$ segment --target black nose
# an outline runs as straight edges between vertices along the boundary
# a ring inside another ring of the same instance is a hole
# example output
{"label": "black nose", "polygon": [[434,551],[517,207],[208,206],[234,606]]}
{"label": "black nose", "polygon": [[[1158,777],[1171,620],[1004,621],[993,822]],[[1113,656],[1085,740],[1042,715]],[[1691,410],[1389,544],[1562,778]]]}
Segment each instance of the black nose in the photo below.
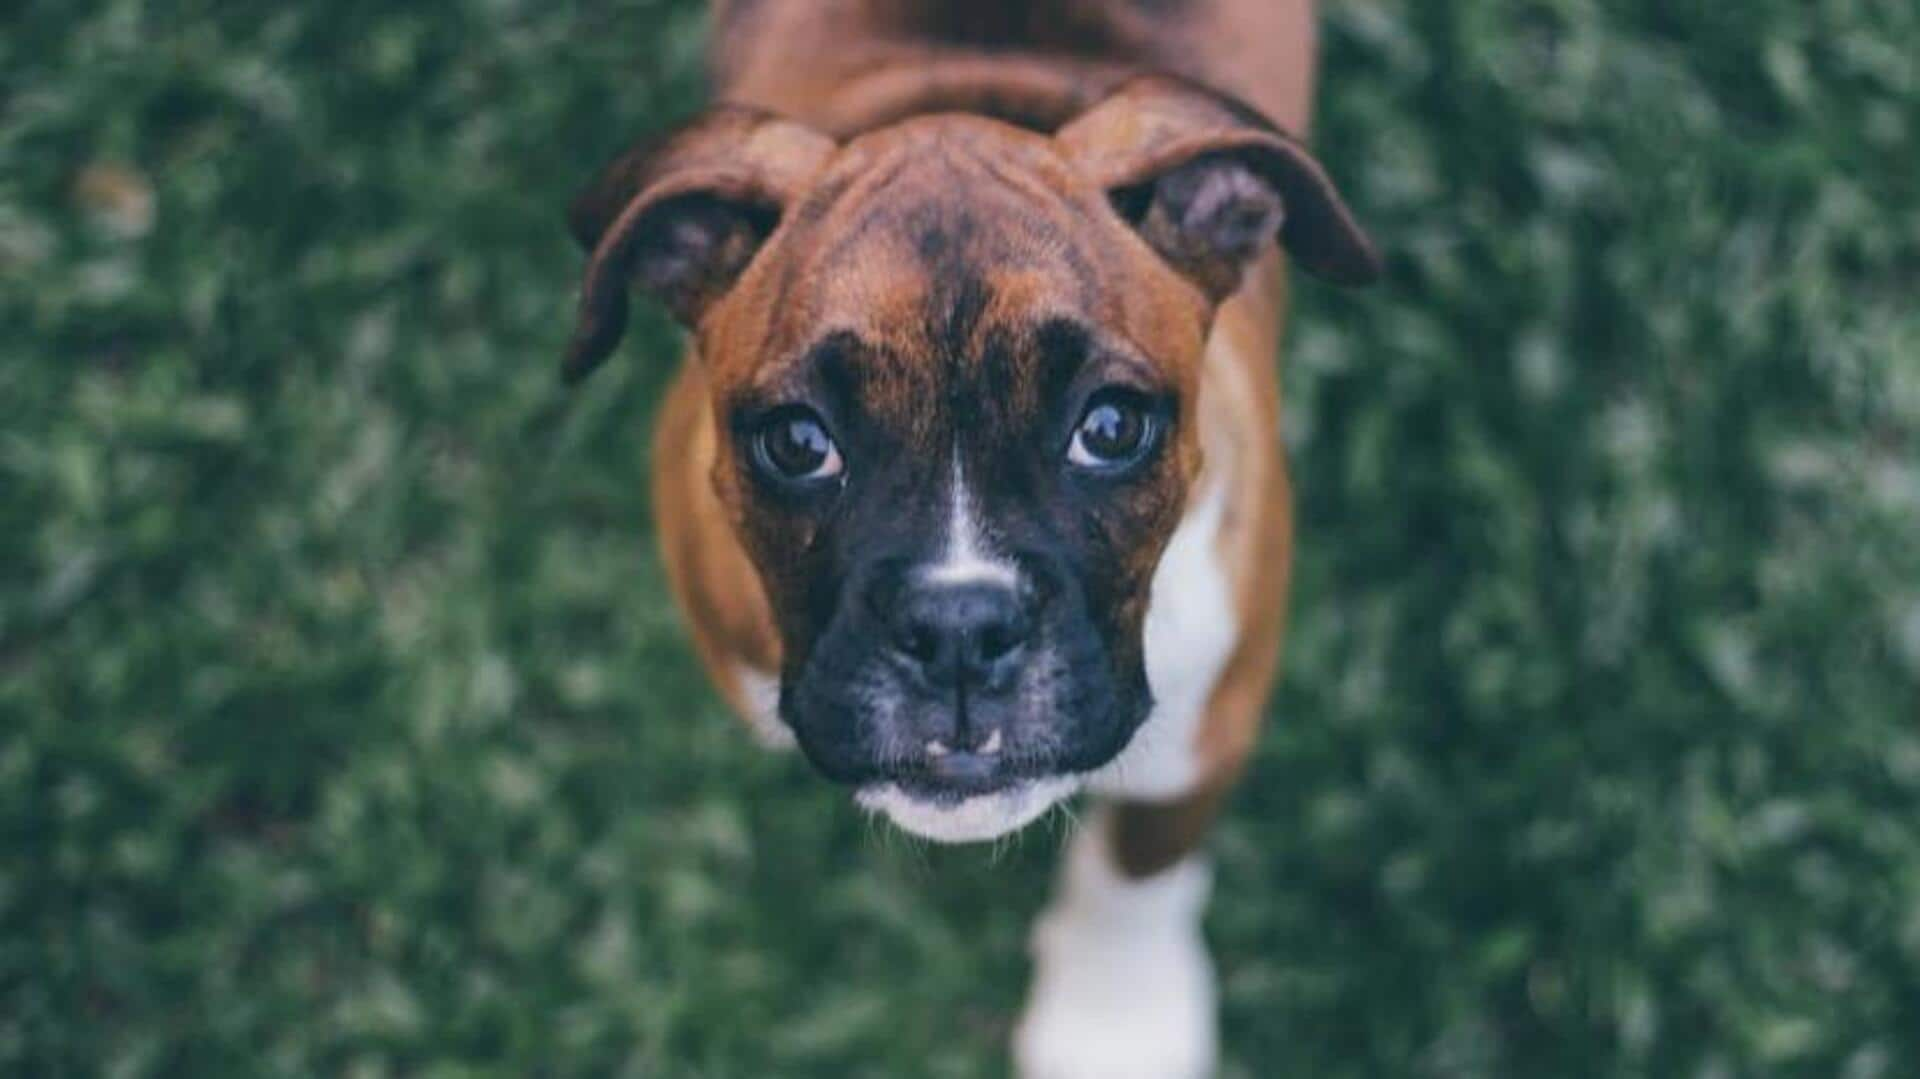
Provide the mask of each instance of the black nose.
{"label": "black nose", "polygon": [[997,690],[1009,679],[1020,649],[1031,634],[1031,619],[1022,596],[1015,588],[999,584],[926,582],[909,585],[896,593],[889,621],[894,651],[914,665],[929,682],[942,687],[962,684]]}

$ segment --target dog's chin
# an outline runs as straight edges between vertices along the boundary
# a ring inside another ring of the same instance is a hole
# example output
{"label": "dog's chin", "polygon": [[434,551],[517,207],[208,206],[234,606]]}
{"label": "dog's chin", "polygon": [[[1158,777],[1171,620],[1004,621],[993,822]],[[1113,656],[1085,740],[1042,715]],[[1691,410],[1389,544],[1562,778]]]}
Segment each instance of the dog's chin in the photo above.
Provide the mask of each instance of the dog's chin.
{"label": "dog's chin", "polygon": [[987,841],[1015,832],[1042,816],[1046,811],[1077,792],[1082,780],[1075,776],[1057,776],[1021,781],[1000,790],[965,796],[914,793],[893,782],[870,783],[857,789],[856,800],[867,811],[884,814],[894,825],[911,834],[937,842],[954,844]]}

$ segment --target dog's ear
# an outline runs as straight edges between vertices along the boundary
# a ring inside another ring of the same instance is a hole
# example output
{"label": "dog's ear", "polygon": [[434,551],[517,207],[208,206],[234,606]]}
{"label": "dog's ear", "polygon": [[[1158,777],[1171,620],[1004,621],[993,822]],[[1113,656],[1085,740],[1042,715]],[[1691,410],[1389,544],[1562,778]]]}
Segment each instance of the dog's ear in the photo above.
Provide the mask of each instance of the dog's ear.
{"label": "dog's ear", "polygon": [[1303,145],[1248,106],[1222,94],[1173,76],[1147,75],[1131,79],[1056,132],[1057,144],[1079,170],[1107,192],[1115,208],[1159,254],[1218,302],[1236,289],[1246,268],[1276,235],[1290,255],[1311,273],[1341,285],[1365,285],[1379,277],[1381,260],[1323,169]]}
{"label": "dog's ear", "polygon": [[729,289],[793,203],[836,148],[830,137],[757,109],[719,105],[658,144],[630,150],[610,164],[572,204],[567,218],[574,237],[590,254],[583,282],[575,329],[563,365],[563,377],[572,382],[591,372],[616,346],[625,328],[630,281],[660,298],[683,324],[693,328],[710,305]]}

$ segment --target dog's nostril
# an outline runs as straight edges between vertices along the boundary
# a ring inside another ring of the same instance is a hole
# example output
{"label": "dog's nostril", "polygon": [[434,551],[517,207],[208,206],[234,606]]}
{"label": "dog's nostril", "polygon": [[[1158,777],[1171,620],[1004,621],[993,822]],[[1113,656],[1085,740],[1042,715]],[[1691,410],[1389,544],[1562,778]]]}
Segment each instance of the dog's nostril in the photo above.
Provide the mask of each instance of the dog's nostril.
{"label": "dog's nostril", "polygon": [[921,668],[923,673],[940,685],[957,680],[984,680],[1026,641],[1030,626],[1020,593],[1002,586],[935,584],[906,589],[892,615],[891,642],[895,651]]}
{"label": "dog's nostril", "polygon": [[909,620],[901,629],[896,638],[896,646],[902,653],[922,664],[933,663],[940,655],[941,633],[924,621]]}
{"label": "dog's nostril", "polygon": [[981,663],[991,663],[1005,656],[1018,646],[1023,636],[1015,624],[1010,622],[983,626],[975,637],[976,657]]}

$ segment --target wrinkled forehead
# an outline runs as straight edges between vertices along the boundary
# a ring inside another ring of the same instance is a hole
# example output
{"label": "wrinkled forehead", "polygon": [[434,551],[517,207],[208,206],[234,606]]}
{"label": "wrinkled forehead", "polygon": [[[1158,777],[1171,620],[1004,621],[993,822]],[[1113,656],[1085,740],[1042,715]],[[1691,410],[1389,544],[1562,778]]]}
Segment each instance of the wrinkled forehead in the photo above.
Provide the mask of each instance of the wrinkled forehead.
{"label": "wrinkled forehead", "polygon": [[824,313],[881,319],[902,315],[943,287],[952,292],[961,275],[976,282],[992,276],[1003,286],[1049,284],[1061,303],[1085,304],[1096,283],[1103,248],[1112,241],[1100,226],[1098,201],[1044,137],[975,117],[930,117],[864,136],[849,144],[793,213],[793,269],[813,283]]}
{"label": "wrinkled forehead", "polygon": [[902,406],[948,404],[967,391],[989,394],[999,406],[1032,411],[1036,396],[1056,390],[1090,359],[1114,366],[1131,380],[1179,388],[1188,354],[1197,351],[1201,320],[1120,221],[1042,136],[975,118],[935,116],[851,142],[788,219],[751,294],[753,342],[737,341],[729,351],[752,357],[729,381],[751,397],[793,395],[809,380],[840,378],[844,390]]}

